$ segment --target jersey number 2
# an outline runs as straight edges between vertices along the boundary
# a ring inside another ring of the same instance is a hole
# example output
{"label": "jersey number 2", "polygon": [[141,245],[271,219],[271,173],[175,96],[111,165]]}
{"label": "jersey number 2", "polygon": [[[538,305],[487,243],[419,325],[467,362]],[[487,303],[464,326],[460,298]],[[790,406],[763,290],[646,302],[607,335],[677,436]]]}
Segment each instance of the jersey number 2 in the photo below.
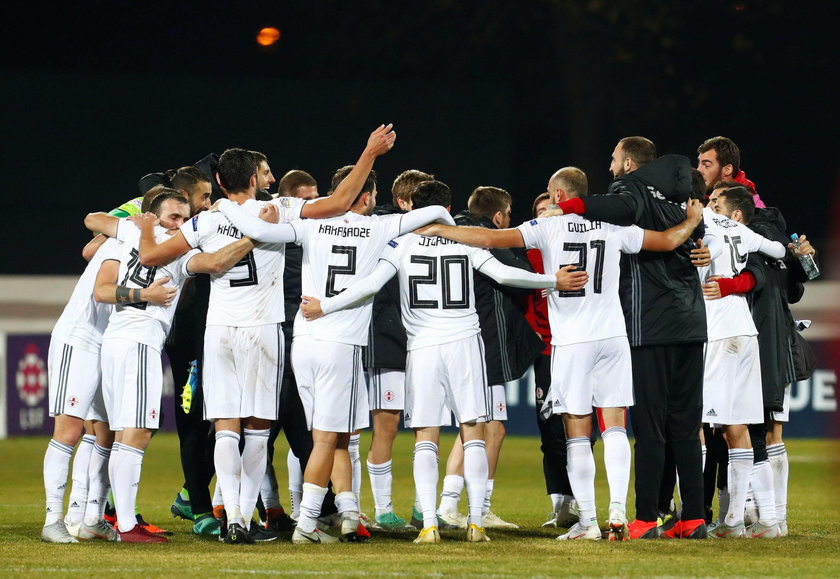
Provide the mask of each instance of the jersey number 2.
{"label": "jersey number 2", "polygon": [[[468,264],[467,256],[462,255],[454,255],[450,256],[441,256],[440,261],[441,294],[442,309],[464,309],[469,307]],[[409,304],[411,309],[436,309],[440,307],[438,300],[424,300],[419,298],[418,289],[420,285],[430,284],[434,285],[438,283],[438,257],[411,255],[411,263],[424,264],[429,269],[426,275],[408,276],[409,290]],[[453,287],[455,279],[460,279],[460,286],[456,292]],[[452,275],[452,266],[456,268],[457,277]],[[452,296],[461,295],[457,299]]]}
{"label": "jersey number 2", "polygon": [[[591,240],[588,247],[595,252],[593,271],[591,275],[594,293],[599,294],[602,292],[605,245],[605,240]],[[582,271],[587,269],[588,252],[586,243],[565,242],[563,246],[563,250],[569,252],[578,254],[578,260],[567,264],[561,264],[560,268],[570,265],[576,265],[576,271]],[[573,291],[558,291],[558,297],[585,297],[585,288],[582,289]]]}
{"label": "jersey number 2", "polygon": [[325,293],[325,297],[331,297],[337,295],[346,288],[336,291],[335,284],[337,275],[355,275],[356,271],[356,261],[357,247],[353,246],[342,246],[334,245],[330,251],[335,254],[343,254],[347,256],[347,261],[345,265],[330,265],[327,269],[327,279]]}

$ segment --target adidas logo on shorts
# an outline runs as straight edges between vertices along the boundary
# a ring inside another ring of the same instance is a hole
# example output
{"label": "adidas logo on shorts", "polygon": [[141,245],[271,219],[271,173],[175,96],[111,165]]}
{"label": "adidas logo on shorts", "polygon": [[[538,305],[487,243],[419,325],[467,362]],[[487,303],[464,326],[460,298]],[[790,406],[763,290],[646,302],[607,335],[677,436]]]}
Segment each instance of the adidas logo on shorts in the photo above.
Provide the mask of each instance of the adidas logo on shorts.
{"label": "adidas logo on shorts", "polygon": [[710,409],[706,414],[706,416],[709,416],[716,417],[717,415],[714,409]]}

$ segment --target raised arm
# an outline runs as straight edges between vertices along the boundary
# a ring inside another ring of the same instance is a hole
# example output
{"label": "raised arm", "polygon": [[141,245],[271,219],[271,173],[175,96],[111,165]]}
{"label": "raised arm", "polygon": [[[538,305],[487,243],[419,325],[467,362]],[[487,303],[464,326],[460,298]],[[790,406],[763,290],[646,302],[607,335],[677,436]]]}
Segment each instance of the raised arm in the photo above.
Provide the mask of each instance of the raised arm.
{"label": "raised arm", "polygon": [[524,247],[524,241],[519,230],[514,228],[508,229],[491,229],[475,226],[456,226],[433,224],[422,229],[419,233],[425,236],[438,236],[461,243],[468,246],[486,248],[499,248]]}
{"label": "raised arm", "polygon": [[385,260],[380,260],[370,275],[355,281],[340,293],[335,296],[322,300],[309,296],[302,296],[301,308],[305,320],[313,320],[330,313],[348,308],[373,296],[398,272],[391,263]]}
{"label": "raised arm", "polygon": [[222,274],[238,263],[242,258],[255,248],[255,244],[249,237],[244,237],[212,253],[200,253],[192,257],[189,261],[187,265],[188,270],[193,273],[206,273],[216,275]]}
{"label": "raised arm", "polygon": [[687,203],[686,218],[683,222],[662,232],[647,230],[644,231],[644,238],[642,250],[664,252],[671,251],[682,245],[697,228],[702,220],[702,213],[703,207],[699,200],[691,199]]}
{"label": "raised arm", "polygon": [[98,272],[94,288],[94,298],[97,302],[115,304],[124,304],[148,302],[156,305],[169,306],[177,293],[177,288],[163,286],[172,278],[166,277],[157,280],[146,288],[130,288],[117,284],[120,262],[115,260],[107,260],[102,263]]}
{"label": "raised arm", "polygon": [[456,225],[454,220],[448,211],[442,206],[429,206],[411,211],[403,215],[400,224],[400,235],[411,232],[418,228],[431,223],[435,223],[446,224],[452,226]]}
{"label": "raised arm", "polygon": [[366,147],[353,169],[330,196],[317,199],[304,205],[301,211],[301,216],[307,218],[324,218],[343,214],[348,210],[359,193],[377,157],[386,153],[393,147],[397,134],[392,130],[393,124],[387,124],[379,127],[371,133]]}
{"label": "raised arm", "polygon": [[108,236],[101,234],[97,234],[94,238],[85,245],[82,251],[82,255],[85,260],[90,261],[93,257],[98,249],[108,240]]}
{"label": "raised arm", "polygon": [[149,267],[164,265],[183,255],[192,249],[183,234],[180,230],[167,240],[160,244],[156,242],[153,229],[157,220],[153,214],[147,213],[142,216],[140,226],[141,234],[139,248],[139,258],[142,265]]}
{"label": "raised arm", "polygon": [[269,223],[249,213],[245,208],[234,202],[227,200],[220,200],[217,207],[242,234],[259,242],[278,243],[288,243],[296,240],[296,234],[294,228],[287,223]]}

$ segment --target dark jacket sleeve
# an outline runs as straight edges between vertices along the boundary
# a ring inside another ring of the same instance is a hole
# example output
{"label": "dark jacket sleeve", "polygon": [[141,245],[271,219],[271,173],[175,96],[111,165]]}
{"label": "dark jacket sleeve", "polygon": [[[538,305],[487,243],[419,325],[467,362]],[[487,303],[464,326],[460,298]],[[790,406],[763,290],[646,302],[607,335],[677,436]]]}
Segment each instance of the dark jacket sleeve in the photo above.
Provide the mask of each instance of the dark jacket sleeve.
{"label": "dark jacket sleeve", "polygon": [[610,187],[610,194],[589,196],[585,198],[586,211],[584,215],[588,219],[594,221],[602,221],[622,226],[628,226],[636,223],[640,216],[643,208],[637,197],[623,183],[616,181]]}

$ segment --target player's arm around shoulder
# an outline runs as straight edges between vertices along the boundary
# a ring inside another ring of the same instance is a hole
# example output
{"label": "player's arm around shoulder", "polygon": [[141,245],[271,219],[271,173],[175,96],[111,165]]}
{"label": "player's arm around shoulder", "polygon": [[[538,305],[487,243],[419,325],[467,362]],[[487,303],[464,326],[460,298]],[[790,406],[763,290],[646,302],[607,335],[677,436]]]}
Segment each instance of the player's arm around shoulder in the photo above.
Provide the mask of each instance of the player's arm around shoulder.
{"label": "player's arm around shoulder", "polygon": [[644,230],[644,238],[642,246],[642,250],[664,252],[671,251],[682,245],[702,222],[702,218],[703,204],[698,200],[694,199],[690,199],[687,203],[685,220],[679,224],[666,230],[661,232],[650,230]]}
{"label": "player's arm around shoulder", "polygon": [[237,263],[257,246],[249,237],[244,237],[236,241],[227,245],[216,252],[199,253],[190,258],[187,264],[187,269],[191,274],[200,273],[205,273],[213,275],[220,275],[227,271]]}
{"label": "player's arm around shoulder", "polygon": [[419,229],[415,232],[424,236],[438,236],[473,247],[486,248],[499,248],[524,247],[525,243],[520,231],[515,228],[494,230],[478,226],[457,226],[435,223]]}
{"label": "player's arm around shoulder", "polygon": [[[185,254],[192,248],[186,239],[182,229],[162,243],[157,243],[154,233],[155,222],[148,215],[155,216],[146,213],[139,226],[141,231],[139,247],[139,258],[142,265],[149,267],[164,265]],[[190,220],[181,227],[191,227],[192,220]]]}

